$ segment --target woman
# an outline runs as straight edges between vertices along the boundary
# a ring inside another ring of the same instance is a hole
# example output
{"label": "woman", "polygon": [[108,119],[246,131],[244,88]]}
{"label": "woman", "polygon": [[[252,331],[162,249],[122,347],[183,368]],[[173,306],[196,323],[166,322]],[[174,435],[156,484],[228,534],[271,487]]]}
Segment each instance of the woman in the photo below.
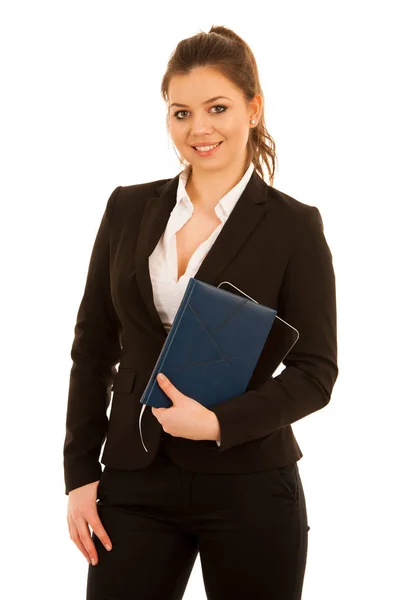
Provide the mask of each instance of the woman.
{"label": "woman", "polygon": [[[123,598],[173,600],[182,598],[198,552],[207,596],[210,600],[276,598],[292,600],[301,598],[306,562],[309,530],[304,492],[297,464],[302,455],[290,424],[328,404],[338,372],[337,359],[335,276],[319,210],[273,188],[275,145],[265,126],[262,92],[253,53],[242,39],[225,27],[212,27],[208,34],[203,32],[180,42],[170,60],[161,88],[168,105],[167,125],[185,168],[175,178],[116,188],[111,194],[95,241],[75,329],[64,450],[64,464],[70,536],[89,562],[87,599]],[[172,401],[172,407],[144,411],[142,426],[146,447],[142,445],[138,425],[142,395],[191,276],[216,286],[227,280],[261,303],[277,309],[278,315],[299,330],[300,338],[283,362],[286,367],[278,377],[263,377],[264,357],[262,353],[246,392],[209,409],[184,394],[169,381],[157,381]],[[270,186],[263,179],[262,161],[268,166]],[[99,460],[101,445],[107,439],[101,459],[106,468],[102,472]],[[114,392],[109,422],[105,413]]]}

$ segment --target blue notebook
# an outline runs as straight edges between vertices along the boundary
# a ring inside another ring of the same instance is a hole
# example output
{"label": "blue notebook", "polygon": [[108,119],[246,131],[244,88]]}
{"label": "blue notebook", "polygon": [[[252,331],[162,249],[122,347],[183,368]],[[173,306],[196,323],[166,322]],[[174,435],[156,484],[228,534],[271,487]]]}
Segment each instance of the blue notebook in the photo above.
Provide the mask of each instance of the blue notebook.
{"label": "blue notebook", "polygon": [[141,434],[141,419],[146,405],[158,408],[172,406],[172,402],[159,386],[156,377],[159,372],[164,373],[181,392],[193,398],[208,408],[218,403],[245,392],[271,329],[277,314],[276,310],[260,304],[247,297],[216,287],[191,277],[171,327],[140,401],[144,405],[139,418],[139,428]]}
{"label": "blue notebook", "polygon": [[198,280],[192,277],[189,281],[183,297],[169,332],[149,380],[140,400],[142,404],[155,407],[170,407],[172,402],[157,383],[156,377],[159,372],[163,372],[181,392],[194,398],[206,407],[210,407],[231,397],[243,393],[246,389],[278,311]]}

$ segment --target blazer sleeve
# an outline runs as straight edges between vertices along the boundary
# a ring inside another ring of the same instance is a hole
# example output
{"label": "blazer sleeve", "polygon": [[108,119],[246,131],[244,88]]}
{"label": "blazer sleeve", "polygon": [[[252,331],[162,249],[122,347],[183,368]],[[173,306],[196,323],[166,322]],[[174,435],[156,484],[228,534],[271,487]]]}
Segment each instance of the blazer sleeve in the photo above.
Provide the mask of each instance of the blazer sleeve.
{"label": "blazer sleeve", "polygon": [[292,249],[281,287],[278,303],[278,316],[297,328],[301,336],[283,361],[285,368],[278,376],[269,378],[257,387],[210,408],[218,418],[221,432],[219,453],[234,446],[266,436],[277,429],[282,428],[326,406],[330,399],[333,387],[338,375],[337,354],[337,327],[335,277],[331,252],[325,239],[322,218],[317,207],[311,206],[309,210],[303,211],[296,218]]}
{"label": "blazer sleeve", "polygon": [[110,228],[114,203],[120,186],[113,191],[109,198],[96,236],[89,263],[84,293],[78,310],[71,352],[72,364],[70,376],[66,420],[66,432],[63,451],[64,463],[65,492],[67,496],[71,490],[100,479],[102,469],[99,460],[99,454],[107,433],[108,421],[106,413],[111,397],[111,388],[121,354],[120,333],[120,324],[113,305],[110,289],[110,266],[109,262]]}

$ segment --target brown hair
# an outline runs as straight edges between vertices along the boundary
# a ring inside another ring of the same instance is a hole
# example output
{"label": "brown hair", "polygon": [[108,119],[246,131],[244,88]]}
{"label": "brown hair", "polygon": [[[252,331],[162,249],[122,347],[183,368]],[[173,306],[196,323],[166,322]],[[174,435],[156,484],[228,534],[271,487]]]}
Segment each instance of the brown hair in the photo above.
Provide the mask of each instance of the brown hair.
{"label": "brown hair", "polygon": [[[222,26],[212,26],[208,33],[202,31],[194,36],[181,40],[170,57],[161,85],[161,93],[164,100],[168,103],[168,90],[172,76],[188,74],[195,67],[211,67],[217,70],[243,91],[246,99],[250,102],[257,93],[264,97],[260,83],[257,65],[253,53],[246,42],[231,30]],[[268,170],[270,183],[272,187],[274,177],[276,160],[275,143],[265,126],[264,101],[257,126],[250,129],[248,148],[250,160],[248,166],[251,161],[264,179],[264,174],[261,162],[265,163]],[[181,165],[189,164],[179,155]]]}

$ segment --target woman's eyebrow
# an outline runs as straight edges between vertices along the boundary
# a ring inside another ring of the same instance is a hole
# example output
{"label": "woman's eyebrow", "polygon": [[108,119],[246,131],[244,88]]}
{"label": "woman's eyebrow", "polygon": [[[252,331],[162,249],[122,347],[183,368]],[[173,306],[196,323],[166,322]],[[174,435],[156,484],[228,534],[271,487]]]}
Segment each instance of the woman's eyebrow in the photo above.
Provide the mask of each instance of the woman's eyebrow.
{"label": "woman's eyebrow", "polygon": [[[213,102],[221,98],[225,98],[229,100],[231,100],[230,98],[223,96],[218,96],[211,98],[208,100],[207,100],[202,103],[204,105],[208,103]],[[177,103],[175,102],[170,105],[170,106],[187,107],[188,105]]]}

